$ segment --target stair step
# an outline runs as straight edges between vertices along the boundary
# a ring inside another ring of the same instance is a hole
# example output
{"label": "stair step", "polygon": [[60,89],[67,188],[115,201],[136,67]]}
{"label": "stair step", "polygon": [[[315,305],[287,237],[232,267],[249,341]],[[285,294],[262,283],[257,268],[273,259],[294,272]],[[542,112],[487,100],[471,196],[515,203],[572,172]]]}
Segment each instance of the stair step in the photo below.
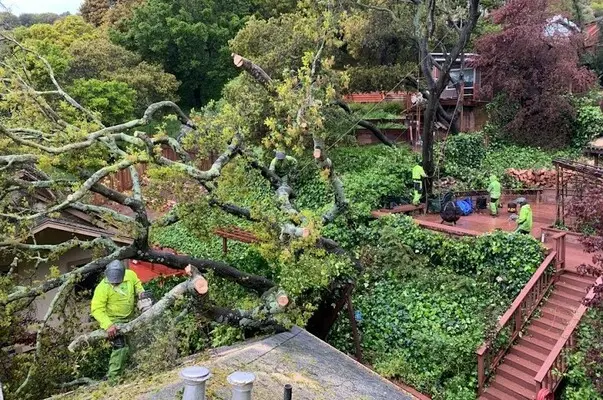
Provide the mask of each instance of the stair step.
{"label": "stair step", "polygon": [[555,326],[562,326],[564,330],[568,323],[571,318],[565,314],[554,313],[552,314],[548,312],[545,312],[541,310],[541,315],[540,319],[544,322],[550,323],[549,322]]}
{"label": "stair step", "polygon": [[558,301],[562,304],[566,304],[569,306],[573,307],[581,302],[584,296],[576,296],[565,293],[562,293],[557,290],[554,290],[553,293],[550,298],[551,299]]}
{"label": "stair step", "polygon": [[491,386],[507,394],[506,399],[518,399],[522,400],[527,399],[534,399],[536,395],[535,390],[526,388],[504,377],[497,375],[494,380]]}
{"label": "stair step", "polygon": [[572,316],[567,313],[556,311],[554,309],[540,308],[540,314],[542,319],[549,320],[562,323],[565,325],[571,320]]}
{"label": "stair step", "polygon": [[496,374],[506,378],[522,386],[527,388],[531,388],[534,384],[534,379],[536,374],[529,374],[525,372],[511,366],[507,364],[502,364],[496,369]]}
{"label": "stair step", "polygon": [[547,357],[547,355],[543,354],[536,350],[532,348],[522,344],[518,344],[514,345],[513,349],[524,358],[536,364],[541,365],[543,364]]}
{"label": "stair step", "polygon": [[565,272],[567,273],[562,274],[560,278],[560,280],[565,280],[577,286],[581,286],[584,285],[585,287],[594,283],[595,279],[594,277],[589,276],[585,275],[581,275],[573,273]]}
{"label": "stair step", "polygon": [[548,356],[553,348],[554,344],[534,336],[524,336],[522,340],[525,340],[530,346],[544,354]]}
{"label": "stair step", "polygon": [[541,365],[526,359],[521,355],[513,352],[512,348],[511,351],[503,360],[503,364],[507,364],[528,374],[535,376],[540,369]]}
{"label": "stair step", "polygon": [[555,285],[555,289],[554,292],[556,293],[567,294],[573,297],[583,298],[587,293],[584,287],[584,290],[580,290],[580,289],[573,286],[568,285],[563,282],[559,282]]}
{"label": "stair step", "polygon": [[542,314],[547,313],[553,315],[557,315],[558,317],[563,318],[569,321],[574,315],[575,313],[572,311],[564,307],[560,307],[552,304],[546,303],[541,309]]}
{"label": "stair step", "polygon": [[556,344],[560,336],[560,335],[556,333],[546,329],[536,326],[532,325],[528,327],[528,333],[532,336],[548,342],[554,344]]}
{"label": "stair step", "polygon": [[555,285],[557,285],[561,284],[565,286],[569,287],[580,292],[585,292],[586,288],[590,286],[590,284],[588,283],[577,281],[571,278],[567,278],[566,276],[561,276]]}
{"label": "stair step", "polygon": [[486,391],[480,396],[479,400],[504,400],[509,399],[509,395],[507,393],[500,390],[494,387],[491,386],[486,389]]}
{"label": "stair step", "polygon": [[548,306],[564,310],[568,312],[573,314],[575,312],[579,305],[578,303],[574,304],[568,304],[564,301],[560,301],[555,299],[550,298],[546,301],[545,306]]}
{"label": "stair step", "polygon": [[531,324],[553,332],[555,332],[560,335],[563,331],[565,328],[565,324],[551,320],[539,318],[537,319],[532,321]]}

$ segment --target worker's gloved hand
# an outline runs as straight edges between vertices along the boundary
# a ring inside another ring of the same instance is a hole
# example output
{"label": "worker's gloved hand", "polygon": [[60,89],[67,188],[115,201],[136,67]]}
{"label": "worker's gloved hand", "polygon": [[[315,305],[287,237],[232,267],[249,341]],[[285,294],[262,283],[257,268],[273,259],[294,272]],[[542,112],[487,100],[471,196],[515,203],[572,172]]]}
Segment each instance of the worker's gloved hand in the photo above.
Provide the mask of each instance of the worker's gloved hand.
{"label": "worker's gloved hand", "polygon": [[518,219],[518,215],[516,214],[511,214],[509,218],[512,221],[516,221]]}
{"label": "worker's gloved hand", "polygon": [[119,331],[118,327],[116,325],[112,325],[106,330],[108,338],[111,339],[115,338],[118,335]]}
{"label": "worker's gloved hand", "polygon": [[137,305],[139,310],[143,313],[150,309],[153,303],[153,298],[152,300],[151,292],[147,291],[143,292],[139,294],[139,299]]}

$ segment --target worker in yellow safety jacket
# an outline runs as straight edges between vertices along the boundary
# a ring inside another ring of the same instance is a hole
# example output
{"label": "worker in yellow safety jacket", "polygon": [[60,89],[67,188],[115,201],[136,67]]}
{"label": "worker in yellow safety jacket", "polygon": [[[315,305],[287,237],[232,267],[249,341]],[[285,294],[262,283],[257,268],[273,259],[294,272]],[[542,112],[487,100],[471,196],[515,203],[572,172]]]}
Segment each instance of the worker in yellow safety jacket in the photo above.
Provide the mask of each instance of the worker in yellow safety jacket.
{"label": "worker in yellow safety jacket", "polygon": [[490,210],[492,216],[498,216],[498,211],[502,189],[501,185],[496,176],[492,175],[490,177],[490,182],[487,190],[488,190],[490,198]]}
{"label": "worker in yellow safety jacket", "polygon": [[533,215],[532,210],[530,206],[525,198],[518,198],[515,202],[520,208],[519,216],[516,221],[517,225],[516,232],[530,235],[532,230],[533,224]]}
{"label": "worker in yellow safety jacket", "polygon": [[428,177],[427,176],[423,168],[420,164],[420,162],[416,162],[418,163],[412,168],[413,192],[413,196],[412,205],[419,205],[422,196],[423,186],[423,179]]}
{"label": "worker in yellow safety jacket", "polygon": [[269,166],[269,170],[275,173],[285,184],[291,184],[292,175],[297,165],[297,161],[294,157],[286,155],[284,151],[277,151],[275,156],[272,160]]}
{"label": "worker in yellow safety jacket", "polygon": [[105,278],[96,286],[91,303],[91,314],[99,322],[101,329],[105,329],[113,348],[110,358],[107,378],[114,381],[123,371],[129,352],[129,348],[126,338],[119,331],[118,324],[128,322],[134,318],[136,301],[138,299],[138,308],[142,313],[149,309],[152,304],[150,293],[146,292],[140,280],[134,271],[125,268],[124,264],[120,261],[115,260],[108,264],[105,271]]}

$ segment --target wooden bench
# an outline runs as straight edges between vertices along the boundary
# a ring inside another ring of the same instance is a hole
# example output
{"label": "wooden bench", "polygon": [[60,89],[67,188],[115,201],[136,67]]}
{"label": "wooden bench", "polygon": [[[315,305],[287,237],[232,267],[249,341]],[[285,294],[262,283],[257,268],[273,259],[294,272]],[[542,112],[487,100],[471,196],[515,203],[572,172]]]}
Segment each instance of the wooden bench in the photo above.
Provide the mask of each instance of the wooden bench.
{"label": "wooden bench", "polygon": [[409,214],[418,211],[425,211],[425,204],[420,204],[416,206],[411,204],[406,205],[400,205],[395,207],[391,209],[385,209],[387,208],[376,210],[371,213],[375,218],[379,218],[391,214],[400,214],[398,213]]}
{"label": "wooden bench", "polygon": [[424,228],[448,234],[455,236],[464,236],[475,237],[481,235],[480,232],[458,227],[454,226],[446,225],[445,224],[426,221],[420,220],[414,220],[418,225]]}
{"label": "wooden bench", "polygon": [[225,255],[228,251],[228,246],[227,242],[229,238],[230,239],[244,243],[256,243],[260,241],[255,235],[250,232],[244,230],[237,227],[226,227],[222,228],[214,229],[214,233],[218,236],[222,237],[223,241],[223,252]]}

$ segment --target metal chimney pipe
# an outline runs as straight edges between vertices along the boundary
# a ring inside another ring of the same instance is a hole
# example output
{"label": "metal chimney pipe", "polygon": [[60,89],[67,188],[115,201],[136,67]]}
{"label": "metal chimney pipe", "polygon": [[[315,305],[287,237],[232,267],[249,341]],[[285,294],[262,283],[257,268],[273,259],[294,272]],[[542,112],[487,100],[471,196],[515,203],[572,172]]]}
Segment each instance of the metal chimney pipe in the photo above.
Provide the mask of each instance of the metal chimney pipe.
{"label": "metal chimney pipe", "polygon": [[228,376],[227,380],[232,387],[232,400],[251,400],[252,391],[253,387],[253,383],[256,378],[254,374],[249,372],[243,372],[237,371]]}
{"label": "metal chimney pipe", "polygon": [[184,382],[184,391],[182,400],[206,400],[205,392],[206,386],[206,381],[211,378],[211,373],[207,368],[198,366],[191,366],[181,370],[180,375]]}
{"label": "metal chimney pipe", "polygon": [[292,400],[292,385],[288,384],[287,383],[284,387],[284,400]]}

